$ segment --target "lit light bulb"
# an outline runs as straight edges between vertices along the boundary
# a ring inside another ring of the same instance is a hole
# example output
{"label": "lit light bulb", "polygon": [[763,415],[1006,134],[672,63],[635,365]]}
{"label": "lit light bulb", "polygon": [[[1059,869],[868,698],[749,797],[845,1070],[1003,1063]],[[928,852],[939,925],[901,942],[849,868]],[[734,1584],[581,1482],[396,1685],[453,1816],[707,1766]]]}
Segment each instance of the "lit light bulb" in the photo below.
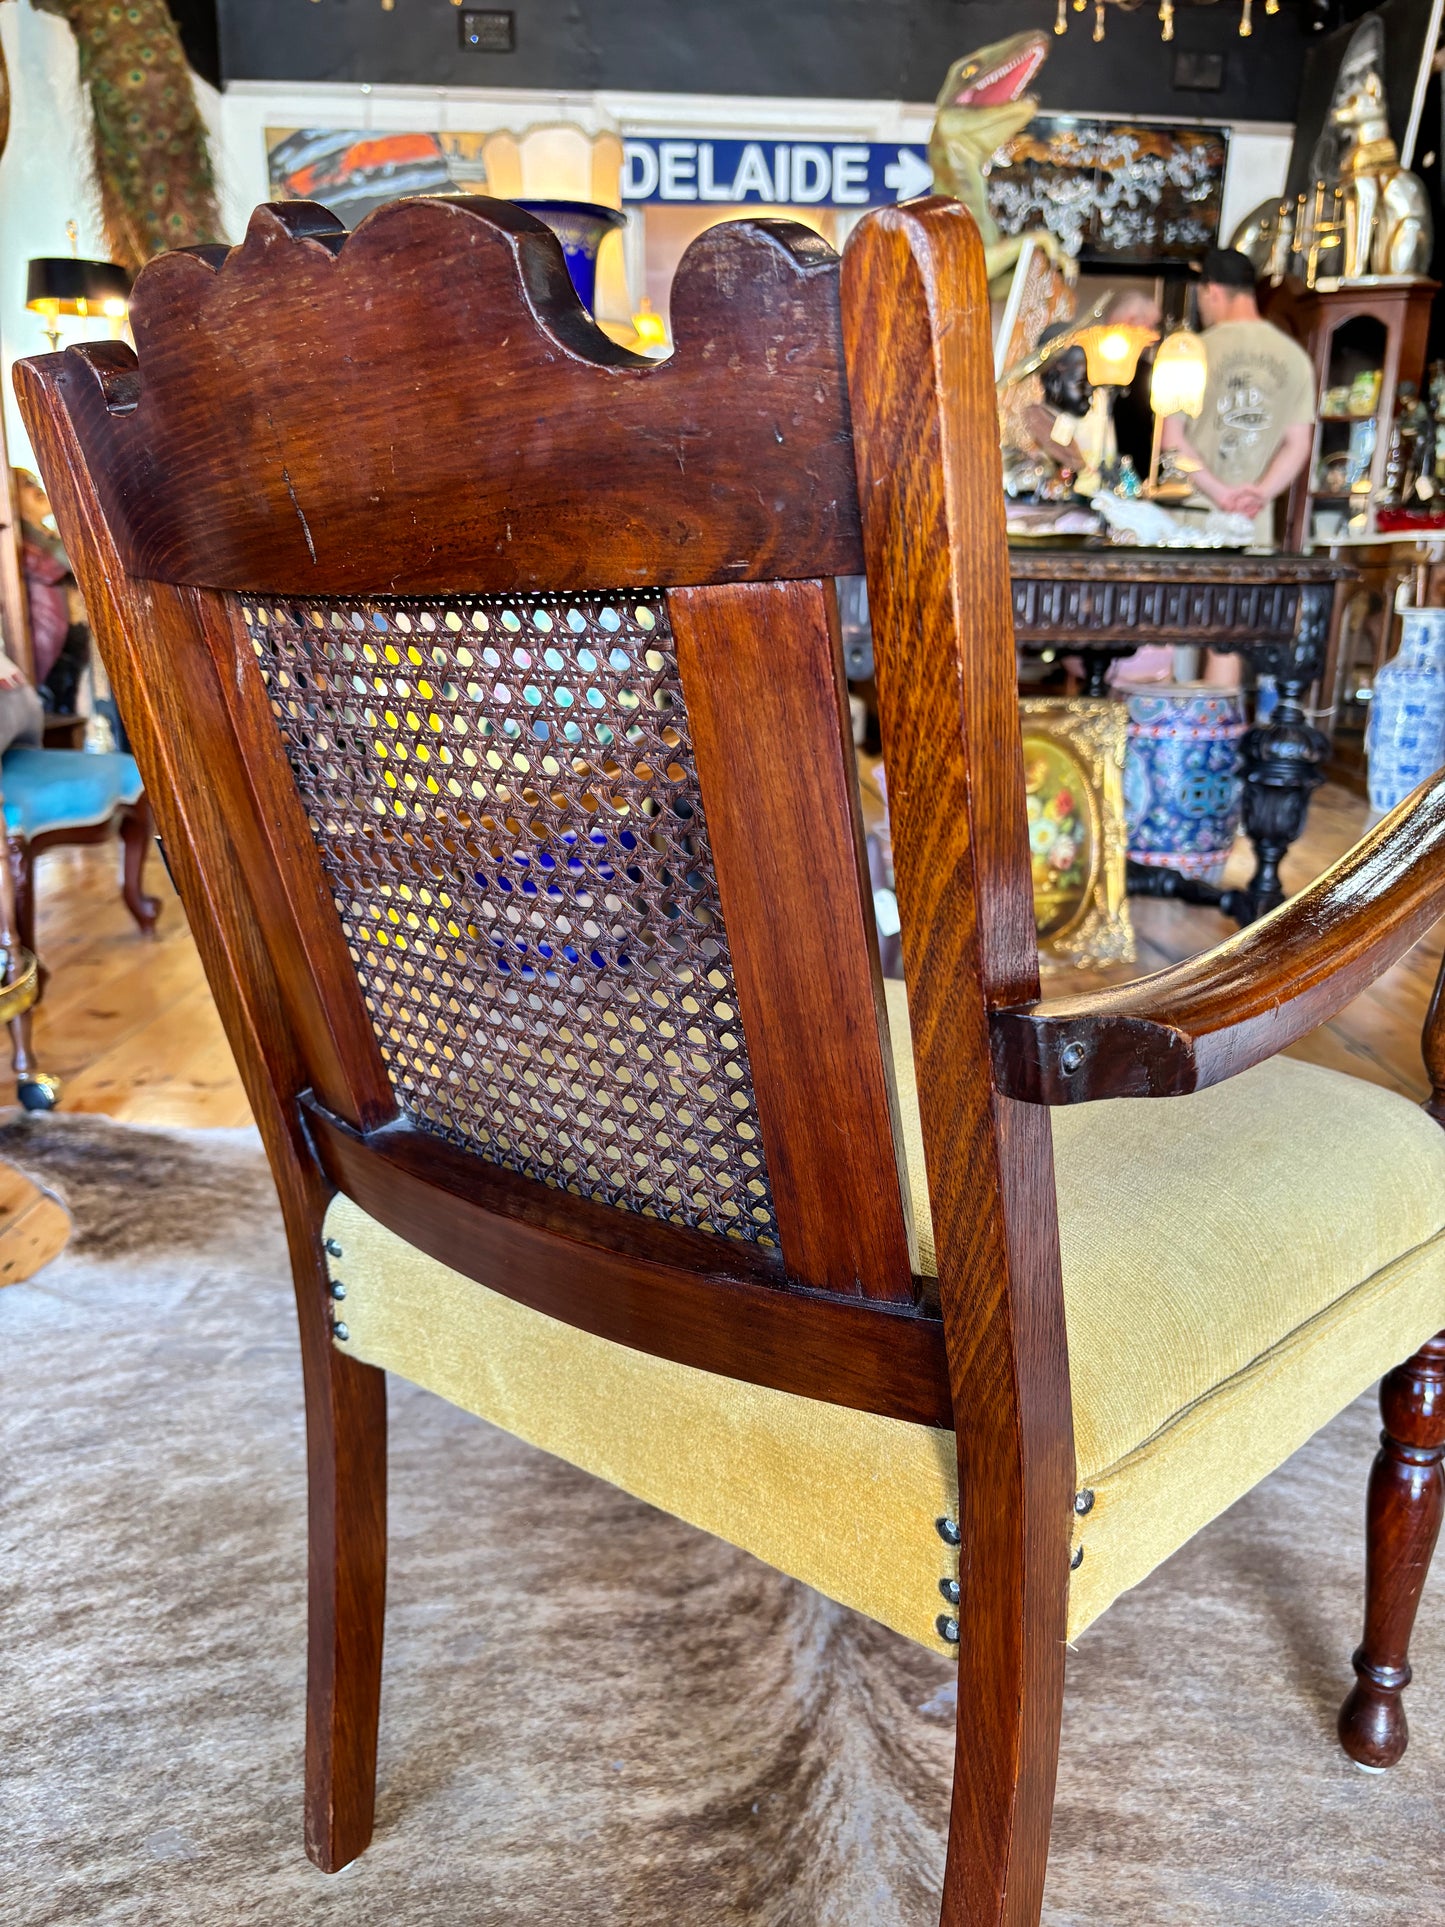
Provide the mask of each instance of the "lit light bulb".
{"label": "lit light bulb", "polygon": [[1252,0],[1243,0],[1242,11],[1238,31],[1241,38],[1251,37],[1253,31],[1252,18]]}
{"label": "lit light bulb", "polygon": [[1278,14],[1279,10],[1279,0],[1265,0],[1265,13],[1272,16]]}

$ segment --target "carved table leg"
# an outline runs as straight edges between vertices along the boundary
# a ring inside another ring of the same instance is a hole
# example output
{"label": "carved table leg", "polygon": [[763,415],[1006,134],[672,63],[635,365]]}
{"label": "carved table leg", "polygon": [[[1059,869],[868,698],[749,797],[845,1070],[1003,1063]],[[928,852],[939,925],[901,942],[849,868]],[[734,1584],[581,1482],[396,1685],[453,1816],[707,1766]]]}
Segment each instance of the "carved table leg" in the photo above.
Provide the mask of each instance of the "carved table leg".
{"label": "carved table leg", "polygon": [[1279,873],[1280,862],[1302,830],[1311,794],[1323,782],[1329,739],[1305,720],[1304,698],[1321,673],[1333,599],[1333,584],[1302,588],[1296,636],[1288,644],[1270,644],[1247,651],[1258,672],[1276,676],[1279,702],[1268,722],[1254,725],[1242,738],[1240,771],[1243,783],[1243,824],[1257,855],[1256,871],[1232,910],[1242,924],[1262,916],[1285,899]]}
{"label": "carved table leg", "polygon": [[1306,721],[1301,701],[1310,681],[1291,681],[1280,684],[1278,709],[1268,723],[1247,730],[1241,745],[1244,828],[1255,849],[1257,864],[1253,878],[1240,895],[1247,900],[1248,914],[1240,919],[1243,923],[1263,915],[1285,899],[1279,873],[1280,862],[1302,830],[1310,797],[1323,779],[1329,744],[1325,735]]}
{"label": "carved table leg", "polygon": [[1401,1695],[1411,1679],[1408,1644],[1445,1506],[1445,1335],[1441,1333],[1383,1380],[1380,1397],[1384,1428],[1368,1486],[1365,1640],[1352,1658],[1358,1681],[1343,1704],[1337,1723],[1341,1745],[1357,1763],[1378,1770],[1395,1765],[1407,1749],[1408,1728]]}

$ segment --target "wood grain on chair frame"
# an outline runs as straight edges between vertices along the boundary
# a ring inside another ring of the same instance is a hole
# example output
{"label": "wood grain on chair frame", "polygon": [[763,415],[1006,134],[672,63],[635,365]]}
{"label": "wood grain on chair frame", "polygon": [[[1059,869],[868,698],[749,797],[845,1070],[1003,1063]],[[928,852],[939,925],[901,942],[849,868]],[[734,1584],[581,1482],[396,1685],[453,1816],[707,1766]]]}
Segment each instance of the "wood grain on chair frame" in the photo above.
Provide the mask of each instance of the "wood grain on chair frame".
{"label": "wood grain on chair frame", "polygon": [[[1323,1011],[1332,945],[1342,932],[1356,989],[1445,897],[1433,854],[1444,789],[1377,834],[1379,928],[1365,932],[1355,877],[1152,988],[1039,1004],[983,251],[964,208],[932,199],[868,216],[839,263],[812,233],[785,221],[725,224],[692,244],[673,288],[674,356],[658,365],[616,348],[578,306],[554,235],[509,204],[459,199],[394,203],[347,236],[324,210],[299,203],[257,210],[243,246],[161,258],[138,277],[131,314],[140,356],[111,343],[19,365],[22,406],[277,1180],[295,1269],[307,1400],[311,1504],[306,1842],[322,1868],[345,1865],[370,1839],[385,1568],[385,1382],[334,1346],[320,1225],[334,1189],[444,1263],[563,1320],[656,1355],[815,1398],[956,1430],[961,1500],[959,1741],[943,1906],[944,1927],[1027,1927],[1041,1907],[1061,1711],[1074,1458],[1048,1103],[1137,1089],[1140,1033],[1163,1088],[1190,1050],[1195,1081],[1258,1055],[1265,1007]],[[830,580],[867,565],[938,1270],[936,1294],[915,1276]],[[1422,883],[1400,873],[1418,819],[1433,852]]]}

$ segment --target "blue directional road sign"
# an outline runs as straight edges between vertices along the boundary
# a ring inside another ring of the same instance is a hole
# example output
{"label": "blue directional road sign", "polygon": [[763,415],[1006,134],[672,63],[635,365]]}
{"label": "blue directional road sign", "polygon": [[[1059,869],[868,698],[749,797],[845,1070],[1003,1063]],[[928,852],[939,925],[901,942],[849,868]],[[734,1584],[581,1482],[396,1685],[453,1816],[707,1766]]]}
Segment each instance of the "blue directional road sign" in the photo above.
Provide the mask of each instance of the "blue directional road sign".
{"label": "blue directional road sign", "polygon": [[720,139],[632,139],[624,141],[622,193],[623,203],[697,203],[856,206],[887,204],[930,191],[932,176],[924,145],[889,143]]}

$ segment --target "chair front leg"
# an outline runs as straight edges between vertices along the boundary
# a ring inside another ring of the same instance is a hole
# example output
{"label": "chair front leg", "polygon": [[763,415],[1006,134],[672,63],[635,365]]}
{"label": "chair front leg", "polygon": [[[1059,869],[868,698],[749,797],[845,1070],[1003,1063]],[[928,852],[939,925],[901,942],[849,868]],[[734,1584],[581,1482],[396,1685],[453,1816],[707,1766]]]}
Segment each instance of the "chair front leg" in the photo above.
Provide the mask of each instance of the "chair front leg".
{"label": "chair front leg", "polygon": [[1352,1658],[1358,1681],[1341,1708],[1337,1730],[1345,1751],[1362,1767],[1381,1771],[1396,1764],[1407,1749],[1409,1731],[1401,1694],[1412,1678],[1407,1649],[1445,1506],[1445,1335],[1443,1331],[1382,1381],[1380,1399],[1384,1428],[1368,1486],[1365,1639]]}

